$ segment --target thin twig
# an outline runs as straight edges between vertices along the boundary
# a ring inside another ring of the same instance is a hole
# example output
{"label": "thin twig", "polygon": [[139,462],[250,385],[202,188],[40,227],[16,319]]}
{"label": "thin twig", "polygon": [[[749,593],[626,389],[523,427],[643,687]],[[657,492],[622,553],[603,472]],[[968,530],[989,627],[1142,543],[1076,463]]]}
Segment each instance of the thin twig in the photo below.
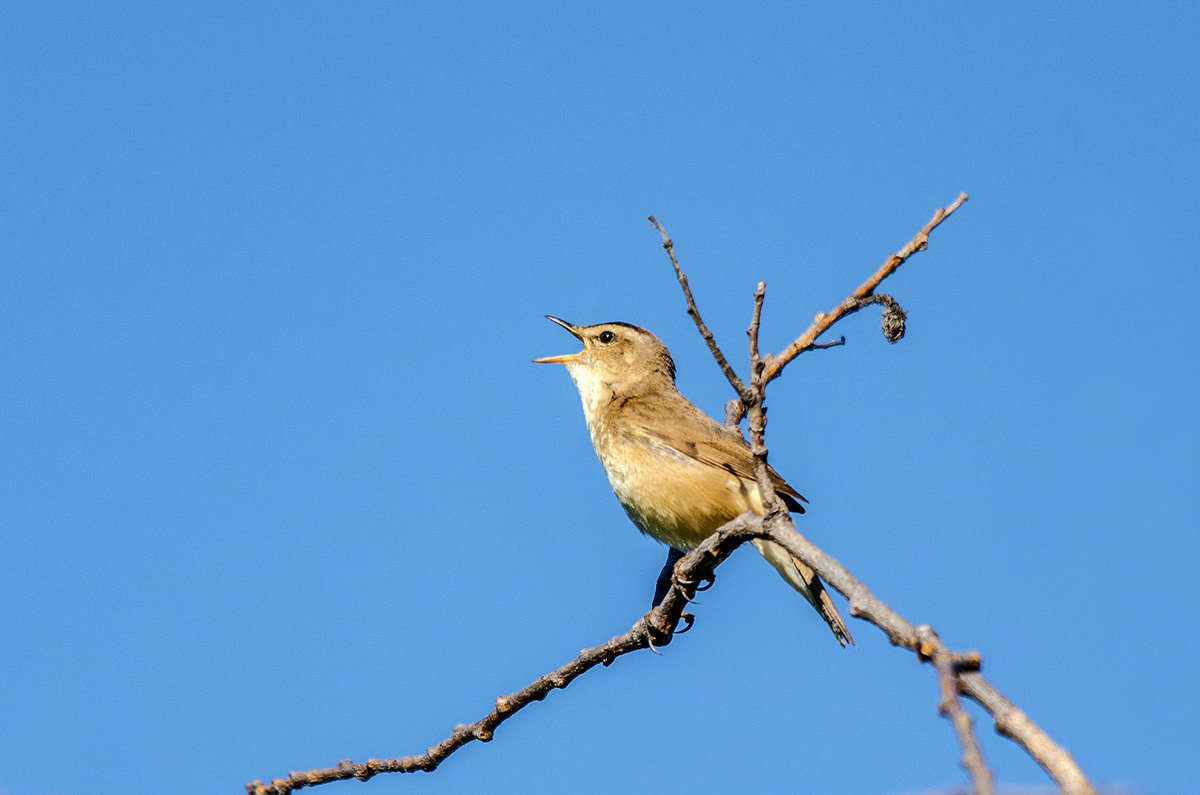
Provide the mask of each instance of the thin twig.
{"label": "thin twig", "polygon": [[948,207],[938,209],[931,220],[898,253],[893,253],[875,273],[852,292],[850,296],[829,312],[818,314],[808,329],[768,364],[764,378],[764,384],[770,382],[780,374],[785,366],[800,354],[814,347],[813,343],[838,320],[861,309],[863,305],[860,300],[872,294],[877,286],[903,264],[913,254],[928,247],[928,235],[968,199],[967,193],[963,193]]}
{"label": "thin twig", "polygon": [[759,280],[754,295],[754,304],[751,322],[747,332],[749,339],[751,365],[755,367],[759,359],[759,330],[763,305],[765,298],[765,282]]}
{"label": "thin twig", "polygon": [[727,361],[716,342],[713,334],[703,321],[690,289],[687,277],[681,269],[674,252],[672,240],[653,215],[647,218],[659,232],[663,240],[663,246],[668,254],[686,299],[687,310],[709,348],[711,353],[729,382],[739,396],[746,397],[746,386]]}
{"label": "thin twig", "polygon": [[922,625],[917,628],[920,653],[930,661],[937,671],[941,696],[938,706],[939,712],[949,720],[958,738],[962,753],[961,764],[971,777],[975,795],[993,795],[992,774],[986,765],[978,742],[974,735],[972,719],[963,708],[959,696],[959,673],[964,670],[978,670],[980,663],[978,653],[958,656],[949,653],[932,628],[927,625]]}
{"label": "thin twig", "polygon": [[745,406],[741,399],[739,398],[727,402],[725,408],[725,425],[737,431],[738,435],[743,435],[741,430],[740,423],[745,414]]}
{"label": "thin twig", "polygon": [[779,513],[784,509],[770,482],[767,463],[768,451],[765,442],[766,415],[763,405],[765,396],[763,376],[765,365],[760,355],[759,336],[761,313],[765,297],[765,282],[759,281],[754,296],[754,308],[750,325],[747,331],[750,346],[751,380],[748,394],[741,396],[747,416],[751,450],[755,458],[755,474],[761,501],[767,513]]}
{"label": "thin twig", "polygon": [[846,340],[845,336],[842,336],[837,340],[821,343],[813,343],[810,347],[810,349],[826,349],[834,347],[842,346],[846,344]]}

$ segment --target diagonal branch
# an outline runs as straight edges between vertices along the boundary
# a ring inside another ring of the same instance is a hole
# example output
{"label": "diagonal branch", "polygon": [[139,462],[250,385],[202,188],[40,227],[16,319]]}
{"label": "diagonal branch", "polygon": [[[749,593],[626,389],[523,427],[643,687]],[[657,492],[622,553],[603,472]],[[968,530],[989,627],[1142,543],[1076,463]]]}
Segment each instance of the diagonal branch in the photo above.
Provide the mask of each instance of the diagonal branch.
{"label": "diagonal branch", "polygon": [[[892,644],[914,651],[923,662],[944,657],[955,658],[933,631],[923,632],[872,593],[869,588],[829,555],[814,545],[797,531],[788,514],[765,517],[768,538],[781,546],[813,568],[825,582],[848,599],[852,616],[873,624],[883,630]],[[1064,793],[1071,795],[1095,795],[1094,789],[1069,752],[1054,742],[1036,723],[1004,696],[978,672],[978,661],[956,670],[957,687],[962,694],[975,701],[993,717],[997,732],[1015,741],[1046,771]],[[965,659],[978,660],[978,655],[966,655]]]}
{"label": "diagonal branch", "polygon": [[1048,734],[990,683],[979,673],[964,672],[958,676],[960,692],[979,704],[993,716],[996,732],[1009,738],[1024,748],[1046,771],[1065,795],[1095,795],[1095,791],[1084,773],[1067,750],[1057,745]]}
{"label": "diagonal branch", "polygon": [[764,535],[761,517],[745,514],[726,524],[676,564],[671,586],[658,604],[635,622],[629,630],[598,646],[582,650],[576,658],[539,678],[522,689],[496,699],[494,709],[474,723],[457,725],[448,736],[422,753],[389,759],[370,759],[359,764],[345,759],[333,767],[291,772],[287,778],[277,778],[268,783],[258,780],[246,785],[245,790],[252,795],[285,795],[300,789],[352,778],[365,781],[381,773],[433,772],[450,755],[472,741],[489,742],[501,724],[532,703],[543,700],[555,689],[565,688],[577,677],[598,666],[609,666],[617,657],[639,650],[669,644],[688,602],[693,598],[697,585],[712,578],[715,568],[744,542]]}
{"label": "diagonal branch", "polygon": [[941,697],[938,706],[939,712],[949,720],[958,738],[962,752],[961,764],[971,777],[976,795],[993,795],[992,773],[987,767],[980,747],[973,731],[973,720],[963,708],[959,696],[959,674],[967,670],[978,671],[981,661],[978,653],[972,652],[962,655],[950,654],[929,625],[920,625],[917,631],[921,654],[926,657],[937,670]]}
{"label": "diagonal branch", "polygon": [[931,220],[899,252],[891,254],[881,267],[830,312],[818,314],[807,330],[768,364],[763,379],[764,385],[778,376],[786,365],[800,354],[815,347],[814,342],[836,322],[866,306],[869,298],[880,283],[894,272],[916,252],[925,250],[928,246],[928,237],[931,232],[962,205],[968,198],[967,193],[962,193],[950,206],[938,209]]}
{"label": "diagonal branch", "polygon": [[744,399],[747,395],[746,386],[730,365],[717,344],[714,335],[701,318],[698,308],[692,295],[687,277],[683,272],[674,253],[673,242],[653,215],[647,218],[659,232],[663,239],[663,245],[669,256],[686,299],[688,312],[709,348],[712,355],[736,393]]}

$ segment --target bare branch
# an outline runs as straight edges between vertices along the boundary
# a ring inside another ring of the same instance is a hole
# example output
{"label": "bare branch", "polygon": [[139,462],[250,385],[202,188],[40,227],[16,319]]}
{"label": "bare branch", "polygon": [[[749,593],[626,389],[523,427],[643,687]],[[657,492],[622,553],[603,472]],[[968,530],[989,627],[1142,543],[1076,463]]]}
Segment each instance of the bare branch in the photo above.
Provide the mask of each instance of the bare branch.
{"label": "bare branch", "polygon": [[874,293],[875,288],[913,253],[928,247],[928,234],[968,198],[964,192],[948,209],[939,209],[931,220],[906,246],[840,304],[835,312],[817,318],[812,327],[777,359],[759,359],[757,339],[764,287],[761,281],[755,295],[755,305],[750,327],[752,377],[748,396],[743,394],[740,401],[749,415],[750,444],[756,458],[755,476],[766,512],[765,523],[769,538],[789,551],[850,600],[850,614],[881,627],[893,644],[915,651],[920,659],[934,663],[944,693],[938,707],[951,720],[962,747],[962,763],[972,778],[977,795],[991,795],[992,781],[973,732],[972,722],[957,699],[960,691],[980,703],[995,718],[998,731],[1018,742],[1050,774],[1064,792],[1082,795],[1093,792],[1090,783],[1066,750],[1058,746],[1023,713],[999,694],[979,673],[979,654],[956,655],[948,650],[930,626],[917,628],[880,600],[836,561],[797,533],[791,516],[781,509],[768,475],[764,404],[766,386],[790,360],[803,351],[844,343],[844,337],[836,343],[815,343],[816,338],[840,318],[874,302],[884,306],[883,331],[892,343],[903,337],[905,313],[892,296]]}
{"label": "bare branch", "polygon": [[818,314],[809,328],[767,366],[763,384],[768,383],[779,375],[785,366],[800,354],[814,347],[813,343],[835,323],[844,317],[857,311],[863,307],[861,300],[871,295],[879,284],[915,253],[928,247],[928,235],[968,199],[967,193],[962,193],[948,208],[939,208],[929,222],[898,253],[893,253],[879,269],[830,312]]}
{"label": "bare branch", "polygon": [[782,503],[778,498],[770,481],[767,464],[768,450],[765,444],[765,429],[767,421],[763,403],[765,396],[765,384],[763,380],[765,364],[759,353],[759,341],[758,337],[763,303],[765,298],[765,283],[760,280],[755,292],[752,319],[747,332],[750,339],[750,361],[752,375],[748,394],[741,396],[747,414],[751,450],[755,457],[755,475],[761,501],[768,514],[783,512]]}
{"label": "bare branch", "polygon": [[618,657],[636,650],[668,645],[688,603],[701,583],[712,580],[714,569],[744,542],[763,535],[762,517],[745,514],[726,524],[676,564],[672,584],[658,604],[636,621],[628,631],[598,646],[582,650],[576,658],[511,694],[497,697],[494,710],[473,723],[457,725],[448,736],[422,753],[390,759],[371,759],[360,764],[345,759],[333,767],[292,772],[286,779],[277,778],[268,783],[258,780],[246,785],[245,790],[252,795],[285,795],[299,789],[352,778],[365,781],[380,773],[432,772],[450,755],[471,741],[490,742],[497,727],[522,709],[545,698],[552,690],[565,688],[576,678],[599,665],[608,666]]}
{"label": "bare branch", "polygon": [[987,768],[979,745],[974,735],[972,719],[963,708],[959,696],[959,674],[965,670],[978,671],[981,661],[978,652],[955,656],[949,652],[929,625],[922,625],[917,628],[917,632],[921,654],[931,662],[937,670],[941,696],[938,706],[939,712],[949,720],[958,737],[962,753],[961,763],[972,779],[975,795],[993,795],[992,772]]}
{"label": "bare branch", "polygon": [[759,329],[763,305],[765,298],[765,282],[759,281],[754,294],[754,307],[751,322],[747,332],[749,339],[750,351],[750,359],[753,367],[759,358]]}
{"label": "bare branch", "polygon": [[846,340],[845,336],[842,336],[837,340],[821,343],[815,343],[810,346],[810,349],[826,349],[834,347],[842,346],[846,344]]}
{"label": "bare branch", "polygon": [[1059,746],[1021,710],[1013,704],[979,673],[963,672],[959,677],[960,692],[978,703],[994,717],[996,732],[1011,739],[1024,748],[1046,771],[1065,795],[1095,795],[1095,790],[1072,756],[1066,749]]}
{"label": "bare branch", "polygon": [[746,394],[746,386],[730,365],[719,348],[711,331],[702,319],[691,292],[687,277],[682,270],[674,253],[673,242],[653,215],[647,218],[660,233],[663,239],[663,246],[668,254],[686,299],[687,310],[709,348],[711,353],[729,382],[739,396],[744,398]]}
{"label": "bare branch", "polygon": [[734,399],[727,402],[725,408],[725,425],[737,431],[741,435],[740,421],[745,413],[745,406],[741,399]]}
{"label": "bare branch", "polygon": [[[810,542],[796,530],[789,514],[777,513],[764,516],[768,538],[786,549],[812,568],[829,585],[848,599],[852,616],[869,622],[883,630],[892,644],[915,651],[921,659],[930,659],[939,654],[950,654],[938,639],[935,645],[923,645],[917,629],[906,619],[876,596],[836,560]],[[1071,795],[1095,795],[1095,791],[1068,751],[1058,745],[1023,712],[1004,697],[979,672],[962,670],[958,674],[960,692],[978,703],[993,716],[997,731],[1018,743],[1043,767],[1064,793]]]}

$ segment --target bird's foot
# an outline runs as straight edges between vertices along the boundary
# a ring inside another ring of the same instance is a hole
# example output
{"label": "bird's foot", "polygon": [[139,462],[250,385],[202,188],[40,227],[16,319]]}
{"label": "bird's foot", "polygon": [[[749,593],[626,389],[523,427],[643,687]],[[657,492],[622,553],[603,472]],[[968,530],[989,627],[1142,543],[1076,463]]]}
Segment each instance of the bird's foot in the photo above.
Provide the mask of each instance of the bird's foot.
{"label": "bird's foot", "polygon": [[675,574],[674,574],[671,581],[673,586],[686,601],[698,603],[694,594],[705,591],[712,587],[716,578],[712,575],[706,576],[698,581]]}
{"label": "bird's foot", "polygon": [[679,617],[684,625],[680,628],[678,624],[670,627],[657,625],[648,621],[645,622],[645,638],[648,648],[656,654],[662,655],[657,647],[668,645],[675,635],[686,633],[694,626],[696,616],[684,610]]}

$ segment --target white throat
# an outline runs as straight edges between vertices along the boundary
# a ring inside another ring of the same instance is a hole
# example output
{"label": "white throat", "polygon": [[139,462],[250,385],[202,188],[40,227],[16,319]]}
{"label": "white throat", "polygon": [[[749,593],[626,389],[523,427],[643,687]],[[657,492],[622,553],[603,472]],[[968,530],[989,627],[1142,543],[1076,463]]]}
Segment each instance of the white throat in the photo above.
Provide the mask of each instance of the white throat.
{"label": "white throat", "polygon": [[595,437],[595,429],[592,424],[599,420],[601,413],[600,409],[610,402],[615,392],[615,385],[604,380],[594,369],[575,362],[569,362],[567,368],[579,392],[589,430]]}

